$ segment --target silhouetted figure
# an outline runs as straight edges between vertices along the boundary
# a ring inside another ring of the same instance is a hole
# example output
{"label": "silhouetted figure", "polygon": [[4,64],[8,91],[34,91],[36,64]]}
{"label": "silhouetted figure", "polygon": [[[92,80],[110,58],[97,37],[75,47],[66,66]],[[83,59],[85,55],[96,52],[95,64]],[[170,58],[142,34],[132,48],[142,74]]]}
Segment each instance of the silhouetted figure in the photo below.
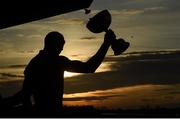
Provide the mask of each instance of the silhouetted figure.
{"label": "silhouetted figure", "polygon": [[81,73],[94,73],[95,71],[99,66],[102,62],[111,44],[111,41],[116,37],[113,31],[109,30],[105,35],[103,44],[101,46],[97,53],[86,62],[77,61],[71,60],[64,56],[59,56],[59,55],[63,49],[65,42],[63,35],[56,31],[48,33],[46,37],[45,36],[44,45],[45,43],[44,49],[39,52],[30,62],[27,66],[24,72],[25,77],[22,90],[19,92],[14,96],[16,101],[19,100],[23,100],[23,104],[26,108],[31,107],[31,97],[33,97],[34,101],[34,110],[37,112],[47,112],[49,113],[60,112],[62,108],[62,104],[64,84],[64,71],[74,72]]}

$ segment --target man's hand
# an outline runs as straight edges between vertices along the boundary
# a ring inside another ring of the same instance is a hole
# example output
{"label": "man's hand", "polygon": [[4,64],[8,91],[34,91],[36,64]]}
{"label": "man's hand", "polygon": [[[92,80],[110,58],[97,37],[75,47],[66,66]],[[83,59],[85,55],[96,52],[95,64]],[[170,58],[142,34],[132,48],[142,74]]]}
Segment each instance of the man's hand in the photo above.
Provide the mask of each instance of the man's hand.
{"label": "man's hand", "polygon": [[106,43],[110,43],[110,45],[113,41],[114,40],[116,39],[116,36],[114,32],[110,29],[107,31],[106,32],[104,39],[105,44]]}

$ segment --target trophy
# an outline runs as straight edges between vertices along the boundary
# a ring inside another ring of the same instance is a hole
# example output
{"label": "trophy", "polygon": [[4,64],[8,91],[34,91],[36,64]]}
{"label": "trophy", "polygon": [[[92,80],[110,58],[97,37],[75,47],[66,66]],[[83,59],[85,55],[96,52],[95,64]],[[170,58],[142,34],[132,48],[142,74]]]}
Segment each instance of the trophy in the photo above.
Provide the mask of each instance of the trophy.
{"label": "trophy", "polygon": [[[111,14],[107,11],[109,10],[104,10],[100,12],[95,15],[94,17],[90,18],[90,19],[87,24],[86,26],[91,32],[96,33],[107,32],[110,26],[111,22]],[[118,39],[113,39],[111,46],[112,50],[114,51],[114,55],[119,55],[125,51],[126,50],[127,50],[130,45],[130,43],[125,41],[125,40],[120,38]]]}

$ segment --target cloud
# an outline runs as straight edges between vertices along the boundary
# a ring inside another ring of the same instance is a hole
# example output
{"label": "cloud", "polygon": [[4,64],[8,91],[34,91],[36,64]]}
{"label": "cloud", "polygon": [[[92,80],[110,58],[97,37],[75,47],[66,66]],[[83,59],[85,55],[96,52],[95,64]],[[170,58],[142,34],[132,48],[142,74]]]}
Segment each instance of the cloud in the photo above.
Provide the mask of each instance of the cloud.
{"label": "cloud", "polygon": [[145,8],[145,10],[150,11],[163,10],[166,8],[164,7],[152,7],[150,8]]}
{"label": "cloud", "polygon": [[24,34],[17,34],[17,37],[24,37]]}
{"label": "cloud", "polygon": [[110,10],[111,14],[114,15],[130,15],[128,16],[133,15],[144,14],[148,14],[152,13],[150,14],[155,13],[153,14],[158,13],[159,13],[163,12],[167,10],[167,8],[161,6],[157,6],[155,7],[141,8],[130,8],[119,10]]}
{"label": "cloud", "polygon": [[180,83],[179,76],[180,78],[180,58],[178,54],[180,53],[178,50],[177,52],[165,53],[161,52],[138,55],[137,54],[131,55],[129,53],[129,56],[123,58],[119,57],[111,57],[110,56],[108,60],[105,61],[113,62],[110,67],[112,71],[101,72],[94,74],[86,74],[69,78],[68,77],[67,83],[65,80],[65,93],[74,93],[90,91],[101,90],[109,89],[117,87],[123,87],[136,85],[151,84],[176,84]]}
{"label": "cloud", "polygon": [[81,40],[93,40],[97,39],[97,37],[89,36],[84,36],[86,37],[82,37]]}
{"label": "cloud", "polygon": [[[111,15],[115,16],[122,15],[134,15],[139,14],[144,12],[144,9],[140,9],[131,8],[127,9],[115,10],[108,10],[111,14]],[[94,15],[102,11],[100,10],[92,10],[91,14],[92,13]]]}
{"label": "cloud", "polygon": [[44,20],[44,23],[47,24],[60,24],[61,26],[61,24],[65,25],[78,24],[84,24],[84,20],[79,18],[66,18],[68,19],[62,18],[55,18],[57,19]]}
{"label": "cloud", "polygon": [[[18,78],[24,78],[24,76],[23,75],[19,75],[8,73],[0,73],[1,77],[7,77]],[[7,78],[3,78],[5,79]]]}
{"label": "cloud", "polygon": [[66,97],[62,100],[67,101],[79,101],[83,100],[88,101],[92,101],[96,100],[100,101],[101,100],[102,101],[109,98],[118,97],[123,97],[126,95],[105,95],[103,96],[89,96],[81,97],[67,98]]}
{"label": "cloud", "polygon": [[33,35],[28,35],[27,38],[42,38],[42,35],[38,34],[31,34]]}
{"label": "cloud", "polygon": [[124,9],[122,10],[110,10],[110,13],[113,15],[134,15],[139,14],[145,12],[143,10],[139,9]]}
{"label": "cloud", "polygon": [[25,68],[27,66],[25,65],[8,65],[10,66],[0,67],[1,68]]}
{"label": "cloud", "polygon": [[38,51],[34,50],[27,50],[23,51],[25,50],[19,50],[21,51],[17,51],[17,53],[24,54],[34,54]]}
{"label": "cloud", "polygon": [[[147,0],[149,1],[145,0],[97,0],[99,1],[94,1],[93,6],[92,4],[92,8],[96,10],[98,9],[102,9],[117,10],[123,11],[124,10],[134,10],[132,9],[137,10],[137,9],[142,10],[147,10],[147,9],[151,10],[149,12],[153,10],[153,13],[157,13],[155,11],[159,12],[160,14],[159,10],[162,12],[160,13],[165,13],[169,12],[170,13],[174,12],[178,13],[180,9],[180,1],[178,0]],[[155,9],[148,9],[150,8],[165,8],[166,10]]]}
{"label": "cloud", "polygon": [[116,88],[104,90],[101,90],[91,91],[79,93],[65,94],[64,94],[63,98],[64,96],[64,101],[76,101],[83,100],[87,101],[98,100],[104,100],[115,97],[126,97],[126,95],[122,92],[126,90],[130,90],[133,88],[137,88],[135,87],[131,87],[130,89],[127,87],[125,88]]}

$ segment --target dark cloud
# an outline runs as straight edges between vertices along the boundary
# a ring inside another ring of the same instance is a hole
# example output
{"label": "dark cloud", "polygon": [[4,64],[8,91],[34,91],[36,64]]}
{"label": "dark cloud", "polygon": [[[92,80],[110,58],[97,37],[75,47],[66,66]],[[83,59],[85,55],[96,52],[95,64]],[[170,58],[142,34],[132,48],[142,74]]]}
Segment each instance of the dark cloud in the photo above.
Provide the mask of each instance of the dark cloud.
{"label": "dark cloud", "polygon": [[171,95],[173,95],[180,94],[180,91],[169,91],[168,93]]}
{"label": "dark cloud", "polygon": [[89,36],[85,36],[87,37],[82,37],[81,40],[93,40],[97,39],[97,37]]}
{"label": "dark cloud", "polygon": [[107,60],[114,62],[111,66],[112,71],[102,72],[94,74],[86,74],[69,78],[68,77],[67,83],[65,80],[65,92],[68,93],[76,93],[89,91],[102,90],[114,88],[119,87],[123,87],[136,85],[151,84],[176,84],[180,83],[179,76],[180,78],[180,59],[179,54],[180,52],[174,52],[166,54],[165,54],[161,53],[149,54],[130,56],[123,58],[117,58],[115,57],[111,59],[110,58]]}
{"label": "dark cloud", "polygon": [[3,68],[24,68],[28,65],[8,65],[10,66],[0,67]]}
{"label": "dark cloud", "polygon": [[156,100],[152,98],[151,98],[145,98],[140,101],[145,102],[152,102]]}
{"label": "dark cloud", "polygon": [[[0,73],[1,77],[10,77],[20,78],[24,78],[24,76],[22,75],[13,74],[9,73]],[[5,79],[6,79],[7,78],[5,78]]]}
{"label": "dark cloud", "polygon": [[171,88],[164,88],[160,89],[156,89],[155,91],[159,92],[162,91],[171,91],[173,89]]}

